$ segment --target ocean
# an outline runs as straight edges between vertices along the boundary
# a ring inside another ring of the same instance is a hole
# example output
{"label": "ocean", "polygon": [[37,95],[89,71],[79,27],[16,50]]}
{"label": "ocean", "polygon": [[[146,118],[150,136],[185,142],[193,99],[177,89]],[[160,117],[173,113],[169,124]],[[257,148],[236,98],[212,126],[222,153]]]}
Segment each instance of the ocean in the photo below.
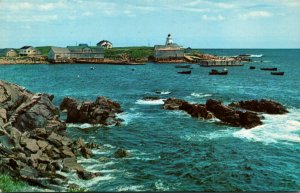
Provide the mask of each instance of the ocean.
{"label": "ocean", "polygon": [[[91,159],[80,158],[79,162],[90,171],[100,171],[102,175],[91,180],[86,181],[78,179],[74,173],[69,174],[71,181],[91,191],[300,191],[300,49],[205,49],[201,52],[227,56],[243,54],[252,54],[254,62],[248,63],[240,67],[228,67],[228,76],[211,76],[207,73],[212,69],[194,64],[191,75],[179,74],[175,72],[185,69],[174,68],[175,64],[157,64],[149,63],[139,66],[81,64],[41,65],[0,65],[0,79],[18,84],[33,92],[44,92],[56,95],[53,102],[58,106],[63,99],[68,96],[83,100],[95,100],[97,96],[104,96],[120,103],[124,112],[118,116],[125,120],[121,126],[102,127],[85,124],[72,124],[68,125],[67,133],[73,137],[80,137],[89,142],[95,142],[101,145],[101,149],[93,150],[95,156]],[[181,111],[168,111],[162,109],[163,99],[173,97],[183,99],[192,103],[205,103],[208,98],[220,100],[227,104],[234,101],[258,99],[266,98],[275,100],[287,107],[290,113],[282,115],[264,115],[263,125],[247,130],[243,128],[229,126],[222,124],[217,120],[198,120]],[[269,71],[261,71],[259,67],[277,67],[279,71],[285,71],[284,76],[272,76]],[[120,148],[125,148],[131,155],[122,159],[114,157],[114,152]],[[159,96],[162,100],[150,101],[141,100],[146,96]],[[248,66],[256,66],[255,70],[250,70]],[[95,70],[90,70],[90,66],[94,66]],[[162,91],[156,95],[155,91]],[[62,120],[66,117],[62,113]]]}

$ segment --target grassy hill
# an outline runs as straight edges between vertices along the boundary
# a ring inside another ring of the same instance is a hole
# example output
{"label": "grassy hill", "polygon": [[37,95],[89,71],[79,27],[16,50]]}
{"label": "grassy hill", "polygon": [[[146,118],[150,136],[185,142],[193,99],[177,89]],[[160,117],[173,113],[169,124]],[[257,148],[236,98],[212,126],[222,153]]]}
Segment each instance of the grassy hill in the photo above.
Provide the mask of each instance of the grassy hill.
{"label": "grassy hill", "polygon": [[125,56],[126,56],[132,59],[138,60],[142,59],[146,59],[150,56],[153,56],[154,54],[154,48],[152,47],[114,47],[116,48],[109,49],[105,49],[105,52],[104,57],[110,59],[119,59]]}
{"label": "grassy hill", "polygon": [[41,47],[36,47],[40,52],[41,50],[41,54],[44,56],[47,56],[49,51],[50,51],[51,47],[52,46],[43,46]]}

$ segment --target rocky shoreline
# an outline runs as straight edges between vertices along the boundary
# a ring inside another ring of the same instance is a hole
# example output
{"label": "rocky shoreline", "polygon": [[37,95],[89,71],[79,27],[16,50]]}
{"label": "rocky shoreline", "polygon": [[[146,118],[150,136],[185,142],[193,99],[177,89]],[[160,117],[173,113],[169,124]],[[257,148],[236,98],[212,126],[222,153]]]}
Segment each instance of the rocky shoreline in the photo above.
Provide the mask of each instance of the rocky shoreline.
{"label": "rocky shoreline", "polygon": [[[0,80],[0,169],[0,173],[6,172],[15,177],[25,181],[32,185],[36,185],[53,190],[60,191],[64,191],[71,187],[77,187],[77,185],[69,184],[67,178],[59,172],[76,172],[78,177],[86,181],[102,174],[98,172],[87,172],[77,161],[77,157],[91,158],[93,155],[91,148],[97,148],[98,144],[90,144],[85,142],[81,139],[72,139],[67,136],[65,132],[67,124],[59,119],[60,113],[59,108],[53,105],[52,101],[55,96],[42,93],[32,93],[17,85]],[[114,124],[119,124],[114,113],[120,112],[120,104],[99,96],[95,102],[82,102],[73,101],[66,106],[62,104],[60,108],[65,107],[70,111],[70,114],[74,113],[72,108],[74,104],[82,106],[80,116],[86,115],[84,109],[94,109],[91,114],[91,120],[106,125]],[[69,121],[73,120],[69,116]]]}
{"label": "rocky shoreline", "polygon": [[[43,93],[33,93],[15,84],[0,80],[0,173],[6,172],[14,177],[27,182],[32,185],[57,191],[65,191],[71,188],[79,188],[78,185],[70,183],[67,177],[60,172],[75,172],[80,179],[89,180],[95,177],[102,175],[100,172],[90,172],[85,170],[76,160],[82,157],[88,159],[93,157],[92,149],[97,149],[100,145],[93,143],[89,143],[85,142],[81,139],[72,139],[66,135],[66,123],[81,123],[100,124],[106,126],[118,126],[122,124],[122,120],[117,117],[117,113],[123,112],[120,105],[116,102],[101,96],[97,97],[95,101],[80,101],[76,99],[68,97],[64,98],[58,109],[52,102],[54,96]],[[237,102],[225,105],[218,101],[211,99],[207,100],[206,104],[192,104],[184,100],[173,98],[164,99],[163,109],[170,110],[181,110],[186,112],[195,118],[206,119],[218,118],[223,123],[231,126],[242,127],[249,129],[262,124],[262,113],[275,114],[283,114],[288,112],[285,107],[274,101],[264,99],[260,100],[244,101]],[[121,158],[129,156],[129,153],[123,149],[118,149],[115,153],[115,158]],[[65,122],[60,119],[60,111],[67,111],[67,118]],[[158,97],[145,97],[144,100],[158,100]]]}

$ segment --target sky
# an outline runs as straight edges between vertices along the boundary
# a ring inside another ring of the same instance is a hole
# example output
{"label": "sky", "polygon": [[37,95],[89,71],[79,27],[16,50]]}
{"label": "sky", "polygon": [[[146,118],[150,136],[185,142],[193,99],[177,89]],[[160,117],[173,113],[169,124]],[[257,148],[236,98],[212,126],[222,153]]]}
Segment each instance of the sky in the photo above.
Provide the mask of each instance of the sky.
{"label": "sky", "polygon": [[103,40],[110,40],[115,47],[126,46],[151,46],[164,44],[167,34],[171,34],[174,42],[184,47],[199,48],[300,48],[300,11],[300,0],[0,0],[0,48],[19,48],[25,45],[38,46],[64,46],[86,43],[92,46]]}

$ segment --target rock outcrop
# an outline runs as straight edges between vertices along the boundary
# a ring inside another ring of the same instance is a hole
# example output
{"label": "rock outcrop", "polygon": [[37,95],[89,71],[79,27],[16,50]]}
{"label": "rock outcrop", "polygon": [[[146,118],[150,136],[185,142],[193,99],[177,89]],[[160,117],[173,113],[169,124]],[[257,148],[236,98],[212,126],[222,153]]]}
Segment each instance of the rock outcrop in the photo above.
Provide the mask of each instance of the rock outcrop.
{"label": "rock outcrop", "polygon": [[36,184],[40,186],[61,191],[61,185],[66,184],[67,178],[57,173],[57,171],[69,171],[73,170],[77,172],[78,176],[87,179],[99,175],[85,171],[77,162],[76,156],[83,156],[87,158],[92,157],[92,152],[87,148],[85,143],[80,139],[75,141],[66,136],[64,132],[66,128],[66,124],[59,119],[59,109],[52,104],[53,95],[43,94],[34,94],[14,84],[3,81],[0,81],[0,169],[0,173],[5,171],[16,177],[20,178],[32,184]]}
{"label": "rock outcrop", "polygon": [[205,105],[197,104],[192,104],[180,99],[170,98],[164,101],[164,106],[163,108],[167,110],[182,110],[186,112],[192,116],[193,117],[199,118],[208,119],[214,118],[214,115],[205,108]]}
{"label": "rock outcrop", "polygon": [[257,112],[262,112],[270,114],[283,114],[288,113],[287,109],[284,106],[277,102],[272,100],[260,99],[262,100],[255,100],[243,101],[232,103],[229,106],[237,108],[240,108],[249,110]]}
{"label": "rock outcrop", "polygon": [[121,108],[119,104],[102,96],[100,96],[94,101],[78,101],[75,99],[68,97],[64,98],[60,106],[61,111],[62,110],[67,110],[67,117],[66,122],[69,123],[88,123],[92,124],[113,125],[120,125],[121,121],[121,120],[117,118],[116,113],[120,113],[122,112]]}
{"label": "rock outcrop", "polygon": [[215,116],[223,122],[230,125],[234,126],[239,127],[251,128],[262,124],[260,116],[256,113],[247,111],[236,110],[228,106],[223,105],[220,101],[212,100],[214,99],[211,99],[207,100],[206,105],[205,104],[206,109],[213,113]]}
{"label": "rock outcrop", "polygon": [[206,119],[210,119],[215,117],[221,120],[225,124],[238,127],[251,128],[262,124],[261,120],[262,116],[255,112],[244,110],[239,109],[229,106],[224,105],[219,101],[213,100],[211,99],[207,100],[206,104],[192,104],[180,99],[170,98],[166,100],[165,99],[163,108],[167,110],[182,110],[186,112],[192,116],[192,117]]}

